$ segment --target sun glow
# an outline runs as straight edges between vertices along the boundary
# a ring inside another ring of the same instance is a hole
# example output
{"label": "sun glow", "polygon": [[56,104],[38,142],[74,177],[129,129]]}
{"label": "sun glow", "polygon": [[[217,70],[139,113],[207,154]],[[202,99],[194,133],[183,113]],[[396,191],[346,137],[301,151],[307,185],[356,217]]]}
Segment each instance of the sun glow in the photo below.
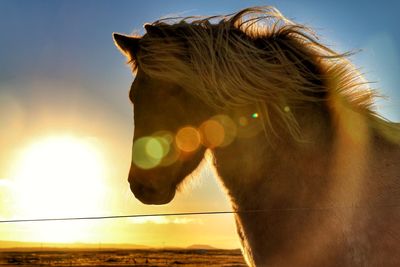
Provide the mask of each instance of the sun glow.
{"label": "sun glow", "polygon": [[[87,216],[101,213],[103,204],[102,200],[105,189],[105,166],[99,152],[90,141],[69,136],[49,137],[32,144],[23,150],[13,172],[13,187],[16,209],[16,216],[26,218],[72,217]],[[32,224],[32,238],[47,242],[71,242],[84,238],[86,225],[82,222],[66,223],[61,223]]]}

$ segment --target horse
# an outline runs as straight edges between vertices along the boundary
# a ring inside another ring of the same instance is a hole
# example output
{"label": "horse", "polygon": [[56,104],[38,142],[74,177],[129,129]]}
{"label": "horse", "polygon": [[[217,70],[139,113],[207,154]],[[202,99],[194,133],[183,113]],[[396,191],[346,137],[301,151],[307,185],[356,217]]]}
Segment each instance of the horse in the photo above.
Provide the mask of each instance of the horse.
{"label": "horse", "polygon": [[379,95],[350,61],[351,53],[338,53],[322,43],[312,29],[287,19],[275,7],[252,7],[224,16],[173,18],[163,19],[144,25],[144,36],[113,34],[115,44],[127,58],[135,76],[129,95],[134,107],[134,136],[132,150],[132,162],[128,178],[132,193],[144,204],[164,204],[170,202],[186,177],[190,176],[204,158],[209,157],[230,199],[245,260],[249,266],[400,266],[400,124],[391,122],[377,114],[374,102]]}

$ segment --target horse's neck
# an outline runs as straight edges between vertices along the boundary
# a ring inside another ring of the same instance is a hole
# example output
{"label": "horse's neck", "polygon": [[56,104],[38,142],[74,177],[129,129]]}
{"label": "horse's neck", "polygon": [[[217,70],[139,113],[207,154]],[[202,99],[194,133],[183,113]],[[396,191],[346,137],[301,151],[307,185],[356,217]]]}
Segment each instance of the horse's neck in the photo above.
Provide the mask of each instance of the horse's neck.
{"label": "horse's neck", "polygon": [[330,120],[325,113],[315,113],[310,110],[307,115],[302,116],[303,120],[298,123],[304,126],[302,128],[304,143],[288,142],[291,138],[289,134],[281,133],[278,143],[271,145],[262,133],[256,138],[242,139],[236,140],[231,146],[214,151],[217,170],[234,203],[246,209],[265,208],[266,204],[270,208],[291,208],[300,206],[309,206],[313,201],[307,204],[308,188],[316,187],[320,188],[331,182],[326,177],[327,171],[331,163],[333,151],[332,137]]}
{"label": "horse's neck", "polygon": [[[334,115],[329,125],[311,122],[312,128],[304,129],[313,140],[297,146],[281,144],[273,149],[261,139],[243,140],[223,150],[215,151],[217,169],[232,201],[235,210],[265,210],[258,213],[240,213],[236,218],[238,228],[246,254],[258,264],[273,263],[279,266],[327,266],[333,263],[336,267],[342,261],[344,266],[350,266],[348,262],[363,261],[363,254],[355,249],[363,240],[362,236],[356,237],[355,228],[367,228],[368,222],[356,220],[366,217],[362,209],[352,208],[362,206],[367,199],[365,193],[375,195],[368,187],[372,178],[370,165],[373,160],[370,155],[375,153],[373,144],[375,139],[372,135],[365,117],[348,109]],[[331,129],[337,129],[330,134]],[[320,259],[322,254],[325,259]],[[373,166],[378,168],[383,166]]]}

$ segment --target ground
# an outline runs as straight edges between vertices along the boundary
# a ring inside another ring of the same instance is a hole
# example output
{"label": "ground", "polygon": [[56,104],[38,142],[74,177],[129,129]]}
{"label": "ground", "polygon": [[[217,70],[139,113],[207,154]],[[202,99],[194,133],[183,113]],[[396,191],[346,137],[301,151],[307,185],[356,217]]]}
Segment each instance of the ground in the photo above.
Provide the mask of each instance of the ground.
{"label": "ground", "polygon": [[97,266],[139,266],[148,267],[152,266],[156,267],[177,266],[191,267],[206,266],[210,267],[215,266],[243,267],[246,266],[240,250],[202,250],[196,249],[192,250],[168,249],[113,250],[107,249],[98,250],[60,249],[31,249],[33,250],[25,249],[24,251],[20,250],[5,250],[0,252],[0,266]]}

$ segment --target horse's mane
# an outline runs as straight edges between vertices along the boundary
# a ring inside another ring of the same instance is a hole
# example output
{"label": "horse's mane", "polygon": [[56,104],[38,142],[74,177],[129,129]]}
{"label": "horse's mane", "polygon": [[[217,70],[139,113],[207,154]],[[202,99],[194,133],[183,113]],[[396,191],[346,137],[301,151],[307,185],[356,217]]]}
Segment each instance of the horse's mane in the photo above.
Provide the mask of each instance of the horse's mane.
{"label": "horse's mane", "polygon": [[303,25],[294,23],[283,16],[279,11],[272,7],[248,8],[227,16],[172,18],[159,20],[145,26],[147,32],[139,42],[138,54],[130,61],[134,69],[138,68],[150,76],[175,82],[216,109],[223,109],[247,105],[257,105],[268,137],[274,134],[275,123],[279,123],[297,140],[301,139],[298,122],[292,112],[296,108],[313,103],[317,105],[325,101],[338,99],[353,110],[371,119],[384,127],[390,127],[388,122],[380,118],[375,111],[373,104],[376,93],[371,89],[360,73],[348,60],[349,53],[337,53],[321,43],[311,29]]}

